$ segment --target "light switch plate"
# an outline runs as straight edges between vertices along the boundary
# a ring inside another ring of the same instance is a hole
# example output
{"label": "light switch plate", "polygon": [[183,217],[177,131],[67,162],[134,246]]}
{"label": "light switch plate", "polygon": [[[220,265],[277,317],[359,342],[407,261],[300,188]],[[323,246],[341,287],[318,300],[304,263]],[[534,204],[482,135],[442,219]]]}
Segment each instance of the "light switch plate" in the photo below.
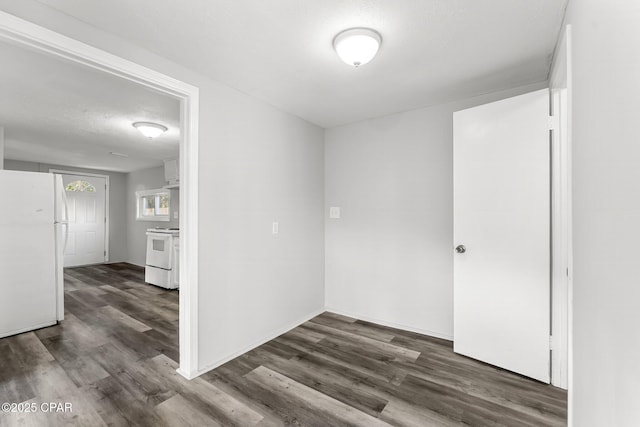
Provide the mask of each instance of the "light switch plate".
{"label": "light switch plate", "polygon": [[340,207],[330,207],[329,213],[329,217],[332,219],[339,219],[341,214],[340,211]]}
{"label": "light switch plate", "polygon": [[279,232],[279,223],[277,222],[273,222],[272,225],[272,233],[273,235],[277,235]]}

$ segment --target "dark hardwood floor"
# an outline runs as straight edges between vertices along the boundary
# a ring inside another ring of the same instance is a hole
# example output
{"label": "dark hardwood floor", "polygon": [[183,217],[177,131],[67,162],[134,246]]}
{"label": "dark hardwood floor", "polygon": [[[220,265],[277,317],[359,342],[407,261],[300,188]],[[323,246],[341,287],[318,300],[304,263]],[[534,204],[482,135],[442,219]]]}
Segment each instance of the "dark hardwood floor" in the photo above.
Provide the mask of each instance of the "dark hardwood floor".
{"label": "dark hardwood floor", "polygon": [[[58,325],[0,340],[0,402],[18,402],[35,403],[39,410],[28,413],[0,413],[0,425],[175,426],[260,425],[344,426],[349,425],[445,426],[454,425],[566,426],[566,392],[454,354],[451,342],[385,327],[329,313],[325,313],[273,340],[194,380],[187,381],[176,373],[178,354],[178,293],[144,284],[144,270],[126,263],[68,269],[65,273],[66,319]],[[72,411],[64,413],[42,412],[42,403],[72,403]]]}

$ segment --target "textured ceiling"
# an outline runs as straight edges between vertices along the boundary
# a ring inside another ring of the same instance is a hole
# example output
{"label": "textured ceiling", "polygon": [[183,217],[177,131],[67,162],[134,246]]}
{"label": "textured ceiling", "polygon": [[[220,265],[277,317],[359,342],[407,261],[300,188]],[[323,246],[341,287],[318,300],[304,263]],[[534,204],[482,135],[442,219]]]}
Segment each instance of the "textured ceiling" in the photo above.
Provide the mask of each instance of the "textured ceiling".
{"label": "textured ceiling", "polygon": [[[161,165],[163,160],[177,157],[179,153],[179,101],[118,77],[7,43],[0,43],[0,126],[5,127],[5,157],[9,159],[126,172]],[[144,137],[130,124],[136,121],[151,121],[164,124],[170,130],[152,141]],[[127,153],[128,158],[112,156],[110,152]]]}
{"label": "textured ceiling", "polygon": [[[203,0],[174,1],[168,0],[120,0],[98,1],[74,0],[37,0],[66,14],[114,34],[323,127],[330,127],[363,119],[546,80],[554,47],[567,0]],[[332,39],[341,30],[357,26],[372,27],[382,34],[383,40],[379,55],[370,63],[357,70],[340,62],[332,48]]]}

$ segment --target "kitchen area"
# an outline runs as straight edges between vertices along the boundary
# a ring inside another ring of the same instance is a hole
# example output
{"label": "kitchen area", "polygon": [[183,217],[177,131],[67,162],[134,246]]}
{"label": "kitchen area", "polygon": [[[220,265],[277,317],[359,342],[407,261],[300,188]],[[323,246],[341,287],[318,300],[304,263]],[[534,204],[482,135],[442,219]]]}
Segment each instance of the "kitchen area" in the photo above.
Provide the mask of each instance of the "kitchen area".
{"label": "kitchen area", "polygon": [[[68,169],[73,173],[98,175],[98,171],[108,178],[108,190],[104,197],[109,200],[104,205],[105,212],[99,218],[104,218],[105,237],[104,244],[104,264],[128,264],[144,270],[144,285],[170,290],[179,288],[179,255],[180,251],[179,210],[180,201],[178,159],[165,160],[165,165],[126,173],[82,169],[66,166],[4,159],[2,173],[4,199],[16,206],[24,206],[19,217],[11,216],[9,210],[0,220],[7,230],[12,230],[14,237],[5,239],[1,245],[3,256],[3,283],[19,282],[21,294],[2,311],[6,316],[0,336],[7,336],[48,325],[64,319],[63,270],[65,257],[74,255],[74,226],[80,220],[67,205],[72,194],[70,184],[62,181],[63,175],[51,173],[50,170]],[[30,231],[25,210],[55,214],[51,221],[51,243],[55,250],[46,250],[46,245],[38,245],[38,251],[29,250],[28,242],[33,239],[23,240],[20,235]],[[37,194],[50,194],[50,210],[44,203],[47,197],[27,198],[26,193]],[[55,191],[38,183],[56,182]],[[36,294],[47,298],[39,305],[38,300],[30,296]],[[41,275],[36,281],[29,278],[36,273]],[[38,291],[31,292],[29,286],[39,286]],[[9,307],[21,308],[14,314]],[[16,302],[20,297],[30,304]],[[17,228],[18,222],[26,224],[21,228]],[[23,246],[25,253],[18,253]],[[10,262],[19,258],[20,263]],[[34,308],[25,311],[25,306]],[[44,270],[52,272],[46,275]],[[51,314],[43,317],[43,313]]]}
{"label": "kitchen area", "polygon": [[146,229],[145,282],[154,285],[168,289],[177,289],[179,285],[179,254],[180,248],[179,211],[179,168],[177,159],[164,161],[164,179],[166,183],[162,188],[138,190],[135,192],[136,198],[136,221],[162,221],[167,223]]}

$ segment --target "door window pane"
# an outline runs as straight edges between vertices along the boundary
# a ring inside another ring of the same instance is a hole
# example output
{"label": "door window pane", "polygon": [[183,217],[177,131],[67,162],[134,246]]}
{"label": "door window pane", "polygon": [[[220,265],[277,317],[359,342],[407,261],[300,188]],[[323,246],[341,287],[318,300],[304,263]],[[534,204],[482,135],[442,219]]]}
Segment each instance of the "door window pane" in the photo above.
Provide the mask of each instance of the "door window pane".
{"label": "door window pane", "polygon": [[87,181],[81,180],[70,182],[65,188],[66,191],[75,192],[96,192],[96,187]]}

